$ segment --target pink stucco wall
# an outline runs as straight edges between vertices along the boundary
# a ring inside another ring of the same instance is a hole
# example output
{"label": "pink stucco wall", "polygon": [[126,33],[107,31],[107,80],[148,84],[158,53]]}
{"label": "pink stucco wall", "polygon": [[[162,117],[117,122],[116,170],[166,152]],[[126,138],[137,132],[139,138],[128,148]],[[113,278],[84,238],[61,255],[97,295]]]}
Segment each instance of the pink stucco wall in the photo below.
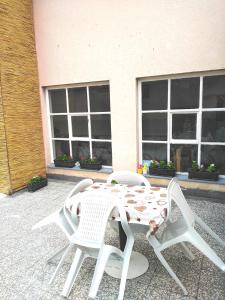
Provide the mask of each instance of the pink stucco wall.
{"label": "pink stucco wall", "polygon": [[[45,86],[109,80],[110,86],[112,119],[113,159],[114,167],[132,168],[136,166],[138,151],[137,142],[138,138],[137,95],[136,79],[142,77],[225,69],[225,0],[219,0],[159,1],[147,0],[117,0],[113,1],[97,0],[76,1],[72,0],[33,0],[34,8],[35,30],[40,82],[41,87]],[[46,152],[49,161],[49,153],[47,132],[45,127],[46,145]],[[45,108],[43,97],[43,113]]]}

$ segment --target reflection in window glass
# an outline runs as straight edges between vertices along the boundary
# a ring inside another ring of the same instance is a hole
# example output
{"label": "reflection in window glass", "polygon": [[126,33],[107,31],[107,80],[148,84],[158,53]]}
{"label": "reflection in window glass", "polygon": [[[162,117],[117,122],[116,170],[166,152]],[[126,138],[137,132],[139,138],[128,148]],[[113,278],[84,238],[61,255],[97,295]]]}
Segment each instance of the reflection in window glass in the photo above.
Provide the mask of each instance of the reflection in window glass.
{"label": "reflection in window glass", "polygon": [[67,112],[66,103],[66,90],[64,89],[59,89],[55,90],[49,90],[50,106],[50,112],[53,113],[63,113]]}
{"label": "reflection in window glass", "polygon": [[202,141],[205,142],[225,142],[225,112],[203,112],[202,115]]}
{"label": "reflection in window glass", "polygon": [[167,160],[167,144],[146,143],[145,143],[142,144],[143,158],[145,160],[156,160],[158,161],[163,160]]}
{"label": "reflection in window glass", "polygon": [[156,140],[163,141],[167,140],[167,113],[146,113],[142,115],[142,139],[145,140]]}
{"label": "reflection in window glass", "polygon": [[91,115],[91,124],[92,138],[97,139],[111,139],[111,124],[110,115]]}
{"label": "reflection in window glass", "polygon": [[95,86],[89,87],[90,108],[90,111],[93,112],[109,112],[110,110],[110,100],[109,85],[105,85],[101,86]]}
{"label": "reflection in window glass", "polygon": [[142,110],[163,110],[167,109],[168,88],[168,82],[167,80],[163,80],[161,81],[157,81],[143,82],[142,85]]}
{"label": "reflection in window glass", "polygon": [[197,145],[171,144],[170,149],[170,155],[171,161],[175,162],[177,172],[178,171],[184,172],[188,171],[188,168],[190,168],[193,160],[197,161]]}
{"label": "reflection in window glass", "polygon": [[172,138],[175,139],[196,139],[196,125],[197,115],[195,114],[173,114],[172,117]]}
{"label": "reflection in window glass", "polygon": [[59,116],[52,116],[53,128],[53,137],[56,138],[67,138],[69,137],[68,130],[68,125],[67,116],[63,116],[61,115]]}
{"label": "reflection in window glass", "polygon": [[72,141],[72,149],[73,157],[75,161],[78,161],[82,159],[86,159],[90,157],[90,147],[89,142],[83,141]]}
{"label": "reflection in window glass", "polygon": [[185,109],[198,108],[199,106],[199,94],[200,78],[185,78],[181,79],[175,79],[171,80],[171,108],[174,109]]}
{"label": "reflection in window glass", "polygon": [[69,141],[58,140],[54,140],[53,142],[54,158],[55,158],[64,154],[70,155],[68,154],[70,154],[69,145]]}
{"label": "reflection in window glass", "polygon": [[95,157],[101,161],[103,165],[108,165],[108,166],[112,165],[112,154],[111,143],[109,142],[92,142],[93,156],[94,157]]}
{"label": "reflection in window glass", "polygon": [[69,107],[69,111],[72,112],[86,112],[88,111],[87,100],[87,92],[86,87],[81,87],[83,88],[70,88],[68,89]]}
{"label": "reflection in window glass", "polygon": [[224,146],[210,145],[202,145],[201,148],[201,163],[205,165],[209,165],[209,164],[213,163],[216,165],[220,172],[220,174],[225,174],[225,144]]}
{"label": "reflection in window glass", "polygon": [[204,77],[203,80],[203,107],[206,108],[224,108],[225,106],[225,75],[221,75],[219,76],[212,76]]}
{"label": "reflection in window glass", "polygon": [[88,137],[88,117],[86,116],[73,116],[71,117],[72,123],[72,129],[73,137]]}

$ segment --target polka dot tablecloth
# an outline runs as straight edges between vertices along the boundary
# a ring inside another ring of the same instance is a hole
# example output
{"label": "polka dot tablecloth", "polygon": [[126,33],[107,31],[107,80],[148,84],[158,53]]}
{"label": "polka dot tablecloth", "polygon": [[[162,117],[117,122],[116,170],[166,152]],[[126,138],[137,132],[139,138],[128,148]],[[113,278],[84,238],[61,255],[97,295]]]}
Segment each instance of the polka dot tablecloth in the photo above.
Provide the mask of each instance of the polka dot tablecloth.
{"label": "polka dot tablecloth", "polygon": [[[167,190],[166,188],[158,187],[132,186],[121,184],[111,184],[96,182],[89,187],[84,190],[87,191],[96,190],[112,193],[116,196],[120,198],[125,208],[128,222],[133,223],[145,225],[149,225],[153,235],[166,218],[168,209]],[[118,211],[114,210],[111,215],[112,220],[120,221]]]}

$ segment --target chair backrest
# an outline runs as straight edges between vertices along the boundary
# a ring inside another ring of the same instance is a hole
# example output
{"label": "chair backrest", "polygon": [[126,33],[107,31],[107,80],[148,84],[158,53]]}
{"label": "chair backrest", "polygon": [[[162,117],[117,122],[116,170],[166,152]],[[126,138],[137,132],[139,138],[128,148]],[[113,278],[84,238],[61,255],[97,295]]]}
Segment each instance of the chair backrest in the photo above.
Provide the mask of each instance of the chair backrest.
{"label": "chair backrest", "polygon": [[77,229],[77,224],[74,220],[71,215],[70,209],[73,203],[73,196],[79,193],[80,192],[84,191],[84,189],[93,184],[93,180],[89,179],[84,179],[77,183],[76,185],[70,192],[67,197],[64,203],[63,210],[64,216],[66,217],[67,221],[74,231]]}
{"label": "chair backrest", "polygon": [[66,202],[66,206],[67,208],[70,203],[70,198],[74,195],[82,191],[84,191],[84,189],[93,184],[93,180],[91,179],[84,179],[82,180],[78,183],[76,185],[69,193],[65,201]]}
{"label": "chair backrest", "polygon": [[192,227],[194,223],[195,219],[194,214],[192,211],[185,198],[179,184],[177,182],[176,178],[173,178],[169,184],[168,187],[168,193],[169,209],[169,213],[170,215],[171,205],[173,200],[179,208],[183,216],[188,227]]}
{"label": "chair backrest", "polygon": [[125,210],[119,204],[118,198],[114,195],[110,195],[109,193],[102,191],[89,191],[84,193],[73,196],[76,201],[74,205],[73,210],[77,211],[77,207],[79,206],[80,214],[80,218],[79,222],[78,227],[73,237],[76,242],[75,243],[82,246],[93,248],[100,248],[104,242],[104,237],[107,224],[110,214],[115,207],[119,210],[120,216],[124,230],[126,234],[132,234],[127,223],[127,220]]}
{"label": "chair backrest", "polygon": [[150,184],[148,180],[142,175],[131,171],[119,171],[111,173],[107,179],[107,183],[111,183],[112,180],[116,180],[117,182],[121,184],[136,185],[141,185],[150,186]]}

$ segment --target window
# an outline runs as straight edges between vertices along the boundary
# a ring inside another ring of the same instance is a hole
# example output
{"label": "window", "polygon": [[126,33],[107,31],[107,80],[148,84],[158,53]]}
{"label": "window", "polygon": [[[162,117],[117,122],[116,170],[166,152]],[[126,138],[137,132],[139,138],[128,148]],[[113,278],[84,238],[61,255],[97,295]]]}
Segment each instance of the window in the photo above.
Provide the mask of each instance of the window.
{"label": "window", "polygon": [[109,85],[103,84],[102,85],[78,87],[51,89],[48,90],[49,106],[49,116],[51,131],[52,153],[53,158],[65,153],[71,156],[76,160],[89,157],[95,157],[102,161],[103,165],[112,166],[111,135],[111,122]]}
{"label": "window", "polygon": [[145,160],[171,160],[175,162],[177,170],[181,172],[186,172],[191,165],[192,160],[197,160],[199,165],[211,163],[215,163],[220,170],[221,174],[225,174],[225,75],[217,75],[215,76],[206,76],[187,78],[180,78],[161,80],[141,80],[139,84],[141,85],[140,91],[141,105],[141,122],[140,135],[141,139],[140,148],[140,161]]}

